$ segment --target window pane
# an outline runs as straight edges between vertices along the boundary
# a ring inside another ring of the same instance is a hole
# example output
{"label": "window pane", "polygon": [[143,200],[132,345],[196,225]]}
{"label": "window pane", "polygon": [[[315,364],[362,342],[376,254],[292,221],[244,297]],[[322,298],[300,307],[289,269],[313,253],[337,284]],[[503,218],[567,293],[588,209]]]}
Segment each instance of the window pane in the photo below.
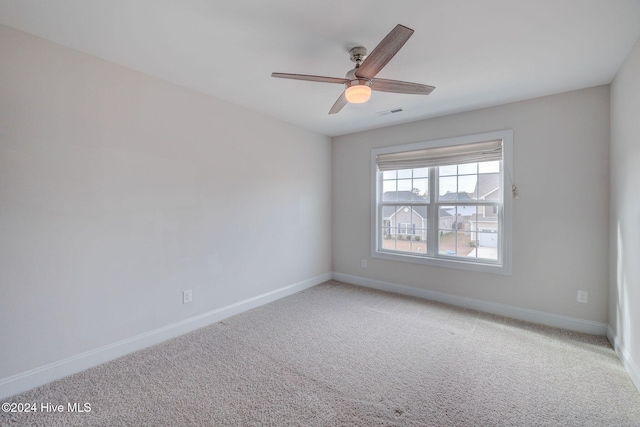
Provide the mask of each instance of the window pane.
{"label": "window pane", "polygon": [[477,215],[471,216],[469,221],[470,237],[470,246],[474,249],[466,256],[480,259],[493,260],[498,260],[499,224],[499,205],[493,206],[476,206]]}
{"label": "window pane", "polygon": [[412,211],[411,219],[411,223],[412,223],[414,228],[423,228],[426,223],[422,222],[425,221],[427,215],[426,210],[424,206],[413,206]]}
{"label": "window pane", "polygon": [[416,228],[411,236],[405,236],[406,242],[405,244],[409,242],[408,252],[419,253],[423,254],[427,253],[427,249],[426,230]]}
{"label": "window pane", "polygon": [[457,167],[456,165],[453,165],[449,166],[440,166],[439,169],[439,175],[441,176],[445,176],[456,175],[457,173]]}
{"label": "window pane", "polygon": [[394,221],[397,225],[396,230],[397,228],[397,234],[406,235],[409,231],[411,227],[412,208],[407,206],[402,206],[395,212]]}
{"label": "window pane", "polygon": [[391,205],[387,205],[382,207],[383,224],[383,229],[385,229],[385,233],[391,235],[395,236],[396,232],[395,228],[396,218],[396,212],[401,208],[398,206]]}
{"label": "window pane", "polygon": [[438,230],[443,230],[448,231],[453,230],[454,223],[456,216],[456,206],[442,206],[439,208],[438,219]]}
{"label": "window pane", "polygon": [[468,255],[475,249],[471,247],[471,233],[466,231],[458,230],[451,231],[442,230],[439,233],[439,254],[443,255],[463,257],[470,256]]}
{"label": "window pane", "polygon": [[408,169],[389,171],[393,173],[383,173],[382,189],[383,195],[383,201],[405,201],[420,202],[424,201],[428,198],[429,184],[428,178],[429,168],[418,168],[416,169]]}
{"label": "window pane", "polygon": [[439,192],[440,200],[457,200],[457,178],[454,176],[451,177],[443,177],[439,178]]}
{"label": "window pane", "polygon": [[389,194],[391,193],[395,193],[396,189],[397,181],[393,180],[394,181],[383,181],[383,200],[385,201],[389,201],[393,196],[393,200],[397,200],[396,194]]}
{"label": "window pane", "polygon": [[414,206],[412,212],[412,240],[410,250],[411,252],[420,253],[427,253],[427,206]]}
{"label": "window pane", "polygon": [[466,206],[443,206],[439,208],[438,235],[438,252],[440,255],[461,257],[474,256],[475,244],[477,228],[477,216],[478,206]]}
{"label": "window pane", "polygon": [[395,250],[396,248],[396,240],[395,235],[385,233],[385,230],[383,230],[382,239],[382,249],[391,250]]}
{"label": "window pane", "polygon": [[428,178],[420,178],[418,179],[414,179],[413,182],[413,187],[412,191],[420,197],[424,199],[428,197]]}
{"label": "window pane", "polygon": [[477,175],[464,175],[458,177],[458,199],[462,200],[470,198],[475,199],[477,198],[476,191]]}
{"label": "window pane", "polygon": [[[439,209],[439,217],[438,230],[469,230],[474,231],[474,224],[477,224],[479,216],[478,212],[482,213],[484,206],[470,205],[462,205],[458,206],[441,206]],[[486,207],[488,213],[491,211],[492,207]]]}
{"label": "window pane", "polygon": [[[499,171],[500,161],[492,161],[490,162],[484,162],[442,167],[439,168],[439,201],[446,201],[485,200],[494,201],[502,201],[501,178]],[[452,179],[457,175],[457,180]]]}
{"label": "window pane", "polygon": [[478,198],[482,200],[491,200],[500,201],[502,198],[502,192],[500,186],[500,173],[482,173],[478,175]]}
{"label": "window pane", "polygon": [[384,206],[383,208],[382,249],[403,252],[421,253],[426,255],[427,251],[427,210],[426,206],[403,206],[395,205],[393,206]]}
{"label": "window pane", "polygon": [[498,161],[491,161],[489,162],[480,162],[479,165],[479,172],[482,173],[498,173],[500,170],[500,162]]}
{"label": "window pane", "polygon": [[384,180],[391,179],[396,179],[396,170],[391,170],[387,171],[384,171],[383,174],[383,178]]}
{"label": "window pane", "polygon": [[397,190],[400,191],[411,191],[413,187],[412,184],[412,179],[403,179],[397,181],[397,186],[398,184]]}
{"label": "window pane", "polygon": [[477,248],[473,251],[476,253],[472,254],[478,258],[496,260],[498,259],[497,253],[498,245],[498,235],[497,230],[488,230],[477,233],[478,238],[477,243]]}
{"label": "window pane", "polygon": [[416,168],[418,169],[413,169],[413,177],[416,178],[428,177],[428,168]]}
{"label": "window pane", "polygon": [[464,164],[458,165],[458,174],[462,175],[463,174],[476,174],[478,169],[478,163],[470,163],[468,164]]}
{"label": "window pane", "polygon": [[403,169],[397,171],[398,177],[398,179],[407,178],[411,178],[412,176],[412,169]]}

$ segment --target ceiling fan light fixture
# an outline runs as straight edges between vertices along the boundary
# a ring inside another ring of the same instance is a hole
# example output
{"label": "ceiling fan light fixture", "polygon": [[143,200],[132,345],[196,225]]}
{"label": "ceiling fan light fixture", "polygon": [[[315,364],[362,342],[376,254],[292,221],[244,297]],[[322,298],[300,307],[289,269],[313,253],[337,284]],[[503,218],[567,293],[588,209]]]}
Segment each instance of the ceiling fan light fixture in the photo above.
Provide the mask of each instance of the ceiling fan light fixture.
{"label": "ceiling fan light fixture", "polygon": [[361,84],[350,85],[345,91],[345,97],[349,103],[362,103],[366,102],[370,99],[371,95],[371,87],[367,84]]}

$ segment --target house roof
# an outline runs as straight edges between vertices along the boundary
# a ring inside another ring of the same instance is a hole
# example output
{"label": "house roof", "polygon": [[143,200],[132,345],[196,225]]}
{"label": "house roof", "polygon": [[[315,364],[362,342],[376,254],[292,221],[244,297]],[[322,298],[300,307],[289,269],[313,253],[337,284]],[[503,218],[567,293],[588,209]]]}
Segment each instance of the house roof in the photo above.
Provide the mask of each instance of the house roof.
{"label": "house roof", "polygon": [[[402,202],[424,202],[424,199],[418,195],[409,191],[401,191],[399,192],[387,192],[383,193],[383,201],[397,201],[399,204],[383,206],[383,217],[386,219],[393,217],[398,211],[406,207],[411,207],[416,214],[423,218],[427,218],[427,207],[423,205],[411,206],[403,205]],[[453,216],[453,214],[450,210],[442,208],[444,209],[440,209],[440,218]],[[475,207],[464,207],[472,209],[475,214]],[[467,215],[466,213],[462,213],[462,215]]]}
{"label": "house roof", "polygon": [[478,199],[487,200],[499,200],[500,195],[495,192],[500,188],[500,173],[489,173],[487,174],[479,174],[479,177],[474,192],[478,195]]}
{"label": "house roof", "polygon": [[469,201],[476,200],[476,194],[478,199],[483,200],[499,200],[500,195],[494,192],[500,188],[500,173],[480,173],[478,176],[474,190],[472,194],[465,192],[453,192],[444,194],[439,197],[439,201]]}
{"label": "house roof", "polygon": [[[394,202],[397,201],[399,205],[389,206],[383,206],[383,218],[391,218],[400,209],[405,207],[401,202],[424,202],[425,199],[410,191],[399,191],[397,192],[387,192],[383,193],[383,201],[387,202],[390,201]],[[422,219],[427,217],[427,206],[414,206],[413,209]]]}
{"label": "house roof", "polygon": [[407,201],[424,202],[425,200],[424,198],[410,191],[396,191],[392,192],[387,192],[383,193],[383,202],[396,201],[402,202]]}
{"label": "house roof", "polygon": [[474,200],[470,197],[468,193],[464,192],[449,192],[445,194],[440,196],[439,197],[439,201],[469,201]]}

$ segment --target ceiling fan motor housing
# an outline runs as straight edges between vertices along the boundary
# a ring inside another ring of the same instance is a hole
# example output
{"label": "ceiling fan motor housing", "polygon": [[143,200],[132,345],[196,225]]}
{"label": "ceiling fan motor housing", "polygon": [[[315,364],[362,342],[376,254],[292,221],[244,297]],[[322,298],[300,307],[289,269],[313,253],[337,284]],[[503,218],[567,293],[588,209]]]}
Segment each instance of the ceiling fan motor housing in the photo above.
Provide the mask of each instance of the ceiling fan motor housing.
{"label": "ceiling fan motor housing", "polygon": [[356,63],[358,67],[364,60],[367,56],[367,52],[366,48],[361,46],[358,46],[353,48],[349,50],[350,56],[350,60]]}
{"label": "ceiling fan motor housing", "polygon": [[367,79],[360,78],[355,75],[355,73],[358,67],[355,68],[351,70],[349,70],[344,77],[350,81],[345,83],[345,84],[347,88],[353,85],[362,85],[371,86],[371,80]]}

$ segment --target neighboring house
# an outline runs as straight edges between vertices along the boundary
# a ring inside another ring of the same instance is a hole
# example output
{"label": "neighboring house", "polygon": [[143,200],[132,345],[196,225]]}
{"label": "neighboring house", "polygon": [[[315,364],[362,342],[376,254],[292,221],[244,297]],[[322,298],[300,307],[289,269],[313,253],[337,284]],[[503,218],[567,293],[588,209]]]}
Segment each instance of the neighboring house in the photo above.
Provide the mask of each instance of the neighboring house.
{"label": "neighboring house", "polygon": [[[443,218],[443,210],[447,213],[450,220],[440,224],[439,227],[442,230],[459,230],[470,231],[469,219],[476,214],[476,206],[457,206],[457,207],[442,209],[440,214],[440,218]],[[473,198],[466,192],[459,192],[457,193],[447,193],[439,197],[440,202],[454,201],[457,202],[473,202]]]}
{"label": "neighboring house", "polygon": [[[478,245],[484,247],[497,247],[498,239],[498,209],[494,207],[480,206],[477,213],[469,218],[469,231],[478,232],[477,237]],[[478,200],[500,200],[500,177],[498,173],[481,174],[477,183],[474,191],[478,196]]]}
{"label": "neighboring house", "polygon": [[456,218],[455,214],[450,211],[452,210],[441,209],[440,211],[439,222],[438,226],[439,230],[453,230],[455,226],[460,222],[460,218]]}
{"label": "neighboring house", "polygon": [[[387,236],[413,236],[414,240],[426,240],[427,226],[427,207],[423,205],[419,206],[403,205],[402,202],[424,202],[424,199],[417,194],[409,191],[400,191],[396,192],[385,192],[383,195],[383,201],[388,202],[398,202],[393,206],[388,205],[383,207],[384,230],[383,234]],[[439,229],[443,230],[464,229],[469,229],[468,220],[475,212],[475,206],[462,206],[458,208],[458,215],[454,209],[448,209],[444,208],[440,210],[439,221]],[[460,193],[460,197],[470,199],[466,193]]]}
{"label": "neighboring house", "polygon": [[383,201],[389,201],[398,202],[398,206],[383,206],[384,230],[384,234],[389,235],[412,236],[415,241],[417,239],[426,240],[426,231],[427,206],[414,206],[400,205],[404,202],[424,202],[424,199],[417,194],[410,191],[399,191],[397,192],[387,192],[383,194]]}
{"label": "neighboring house", "polygon": [[[410,202],[425,202],[421,196],[411,191],[398,191],[383,193],[383,202],[397,202],[397,205],[388,205],[383,207],[384,229],[382,233],[386,236],[410,236],[415,240],[426,240],[427,206],[411,206]],[[440,209],[438,226],[441,231],[448,230],[458,230],[478,233],[476,237],[480,246],[497,247],[498,215],[498,210],[494,207],[459,205],[452,207],[445,207]],[[445,194],[439,197],[439,202],[473,202],[477,194],[477,200],[500,200],[500,176],[497,172],[489,174],[479,174],[475,189],[471,195],[465,192]]]}

